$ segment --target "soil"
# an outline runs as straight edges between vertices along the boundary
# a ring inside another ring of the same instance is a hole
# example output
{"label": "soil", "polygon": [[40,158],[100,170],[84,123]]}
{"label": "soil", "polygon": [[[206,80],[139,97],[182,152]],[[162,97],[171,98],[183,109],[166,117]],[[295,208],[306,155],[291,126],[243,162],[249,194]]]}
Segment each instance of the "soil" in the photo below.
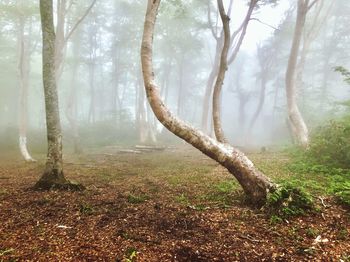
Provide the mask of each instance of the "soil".
{"label": "soil", "polygon": [[[242,201],[242,195],[238,189],[226,190],[222,189],[233,177],[214,162],[193,150],[181,149],[136,154],[101,151],[78,156],[66,155],[64,168],[67,179],[77,181],[87,188],[81,192],[52,190],[40,192],[31,189],[44,171],[44,155],[35,155],[39,161],[35,163],[25,163],[16,155],[2,155],[0,160],[0,261],[215,261],[350,261],[350,213],[330,197],[325,197],[319,211],[299,217],[277,222],[263,211],[249,208]],[[264,161],[270,158],[266,155]]]}

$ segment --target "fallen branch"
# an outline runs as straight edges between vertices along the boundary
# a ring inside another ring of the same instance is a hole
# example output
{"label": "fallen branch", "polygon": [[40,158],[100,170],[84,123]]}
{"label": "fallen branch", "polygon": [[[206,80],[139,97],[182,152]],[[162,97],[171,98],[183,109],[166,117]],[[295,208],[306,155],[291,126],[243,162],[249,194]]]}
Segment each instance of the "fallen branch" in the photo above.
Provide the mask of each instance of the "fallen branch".
{"label": "fallen branch", "polygon": [[263,241],[256,239],[255,239],[249,236],[250,235],[245,236],[240,234],[240,235],[237,236],[240,237],[240,238],[248,240],[252,242],[259,242],[259,243]]}

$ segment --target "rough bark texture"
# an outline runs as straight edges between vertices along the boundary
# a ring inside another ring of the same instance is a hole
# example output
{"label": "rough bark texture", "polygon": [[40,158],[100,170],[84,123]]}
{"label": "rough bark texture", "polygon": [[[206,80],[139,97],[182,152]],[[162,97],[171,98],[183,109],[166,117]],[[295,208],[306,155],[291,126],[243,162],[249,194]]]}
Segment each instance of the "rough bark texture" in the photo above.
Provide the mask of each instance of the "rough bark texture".
{"label": "rough bark texture", "polygon": [[46,118],[47,134],[48,148],[47,159],[44,173],[34,187],[37,189],[41,189],[45,190],[53,188],[69,188],[71,184],[65,178],[63,174],[62,145],[62,138],[60,122],[58,98],[55,75],[55,35],[53,21],[53,15],[52,0],[40,0],[40,10],[43,42],[42,53],[43,79],[45,102]]}
{"label": "rough bark texture", "polygon": [[221,101],[221,92],[224,81],[225,75],[227,68],[227,58],[230,45],[230,36],[229,17],[226,15],[222,1],[223,0],[218,0],[218,6],[221,19],[223,24],[224,38],[224,44],[222,50],[220,59],[219,72],[217,76],[213,94],[213,124],[214,128],[215,136],[218,141],[222,143],[226,143],[227,141],[224,134],[221,123],[221,107],[220,109]]}
{"label": "rough bark texture", "polygon": [[309,5],[309,0],[298,0],[297,16],[296,21],[294,32],[293,40],[286,73],[286,88],[288,111],[288,115],[291,127],[293,134],[294,140],[303,147],[307,148],[309,144],[309,140],[308,129],[300,112],[298,106],[297,101],[296,78],[296,69],[299,51],[302,34],[305,23],[307,13]]}
{"label": "rough bark texture", "polygon": [[218,142],[174,116],[164,104],[160,96],[158,87],[155,83],[152,60],[153,50],[152,50],[154,27],[160,0],[149,0],[145,20],[141,51],[142,69],[147,97],[153,111],[158,119],[167,129],[222,165],[228,169],[236,178],[243,188],[245,193],[254,204],[259,205],[263,204],[266,200],[267,191],[275,189],[275,184],[268,178],[255,168],[252,162],[240,151],[230,146]]}

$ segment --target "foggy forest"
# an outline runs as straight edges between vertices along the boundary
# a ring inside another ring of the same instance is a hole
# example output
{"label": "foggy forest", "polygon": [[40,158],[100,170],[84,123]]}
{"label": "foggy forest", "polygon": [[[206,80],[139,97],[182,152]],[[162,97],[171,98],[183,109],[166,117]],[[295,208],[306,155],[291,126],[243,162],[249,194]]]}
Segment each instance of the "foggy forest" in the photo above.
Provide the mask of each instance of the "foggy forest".
{"label": "foggy forest", "polygon": [[0,0],[0,261],[340,261],[350,261],[350,3],[345,0],[86,0]]}

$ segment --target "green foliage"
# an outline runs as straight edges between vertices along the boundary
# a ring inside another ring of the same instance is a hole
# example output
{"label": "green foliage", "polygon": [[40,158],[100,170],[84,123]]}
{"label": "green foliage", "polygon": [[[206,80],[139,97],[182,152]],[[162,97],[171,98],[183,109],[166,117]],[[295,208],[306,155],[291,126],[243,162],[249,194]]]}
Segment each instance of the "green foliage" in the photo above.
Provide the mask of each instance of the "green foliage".
{"label": "green foliage", "polygon": [[311,195],[307,193],[307,192],[300,188],[287,184],[280,187],[276,190],[268,195],[267,202],[265,208],[270,211],[273,215],[278,216],[282,218],[287,218],[293,216],[303,215],[306,211],[310,211],[314,209],[313,201]]}
{"label": "green foliage", "polygon": [[332,188],[333,192],[340,202],[345,205],[349,207],[350,207],[350,181],[349,179],[345,181],[342,177],[341,180],[342,181],[334,181],[332,185]]}
{"label": "green foliage", "polygon": [[79,212],[82,214],[89,215],[93,214],[94,210],[94,208],[88,203],[81,203],[79,206]]}
{"label": "green foliage", "polygon": [[334,68],[335,71],[341,73],[341,74],[344,78],[344,81],[350,85],[350,71],[345,68],[341,66],[338,66]]}
{"label": "green foliage", "polygon": [[331,167],[347,169],[350,168],[350,117],[346,117],[336,121],[332,120],[326,125],[317,129],[311,136],[311,140],[310,149],[306,152],[306,156],[315,164],[319,164]]}
{"label": "green foliage", "polygon": [[177,196],[176,195],[176,199],[175,197],[176,202],[180,203],[184,205],[189,205],[190,202],[187,196],[183,193],[181,195]]}
{"label": "green foliage", "polygon": [[127,201],[132,204],[138,204],[143,203],[149,199],[149,196],[148,196],[144,194],[137,194],[139,195],[133,194],[129,194],[127,197]]}
{"label": "green foliage", "polygon": [[127,249],[126,252],[126,256],[124,260],[124,261],[129,262],[131,262],[136,261],[137,253],[137,249],[133,247],[131,247]]}

